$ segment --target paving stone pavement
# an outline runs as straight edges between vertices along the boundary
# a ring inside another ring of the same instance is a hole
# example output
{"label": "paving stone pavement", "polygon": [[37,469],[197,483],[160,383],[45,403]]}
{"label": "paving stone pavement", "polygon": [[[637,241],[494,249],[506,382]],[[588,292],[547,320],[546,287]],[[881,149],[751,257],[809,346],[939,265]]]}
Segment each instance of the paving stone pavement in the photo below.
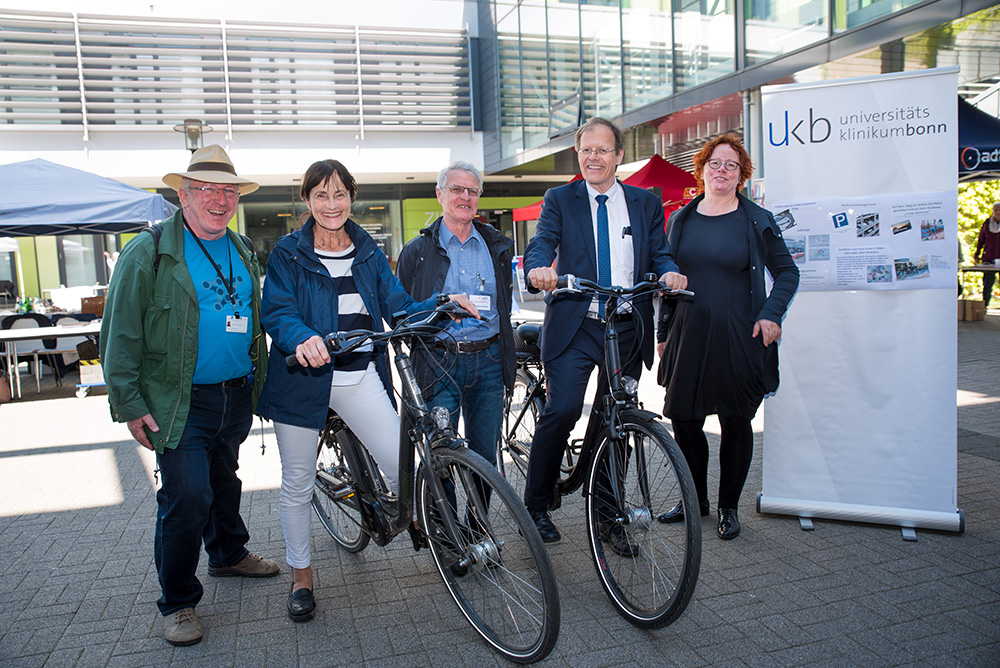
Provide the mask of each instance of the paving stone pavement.
{"label": "paving stone pavement", "polygon": [[[373,545],[357,556],[339,551],[316,524],[313,537],[319,611],[312,623],[292,624],[284,612],[290,580],[278,518],[279,461],[272,430],[257,423],[242,450],[243,512],[251,534],[250,550],[282,562],[283,574],[267,581],[207,577],[204,559],[198,571],[206,592],[198,609],[206,634],[200,645],[177,649],[165,643],[155,601],[160,592],[152,558],[155,493],[152,456],[127,438],[125,427],[111,423],[104,395],[73,398],[72,392],[47,386],[42,394],[0,407],[0,667],[257,667],[417,666],[486,668],[505,665],[464,622],[440,581],[427,552],[414,553],[404,535],[384,549]],[[560,586],[562,621],[559,641],[544,667],[744,666],[763,667],[832,666],[1000,666],[1000,361],[1000,312],[991,312],[983,323],[958,323],[958,504],[967,518],[965,534],[918,531],[918,542],[903,542],[898,528],[817,520],[815,532],[802,532],[794,518],[756,514],[753,503],[761,481],[760,418],[755,421],[757,449],[741,507],[742,536],[726,543],[714,537],[714,523],[705,522],[702,570],[691,604],[678,621],[663,630],[643,631],[629,625],[611,609],[588,557],[580,496],[567,497],[553,516],[565,539],[549,548]],[[654,408],[660,395],[649,373],[640,393]]]}

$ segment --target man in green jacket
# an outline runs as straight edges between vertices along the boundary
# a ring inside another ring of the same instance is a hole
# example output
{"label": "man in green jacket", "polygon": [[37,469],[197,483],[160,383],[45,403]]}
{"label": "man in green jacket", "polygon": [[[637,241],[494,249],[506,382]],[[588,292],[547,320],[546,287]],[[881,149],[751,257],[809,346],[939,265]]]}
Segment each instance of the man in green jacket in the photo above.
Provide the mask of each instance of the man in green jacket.
{"label": "man in green jacket", "polygon": [[139,234],[122,250],[110,283],[101,332],[101,357],[113,419],[127,424],[134,439],[147,449],[155,450],[162,483],[158,493],[154,553],[162,594],[158,601],[167,641],[175,645],[191,645],[201,641],[202,629],[194,609],[204,592],[195,574],[203,542],[209,557],[209,576],[272,577],[280,571],[276,562],[258,557],[245,548],[250,536],[240,514],[241,482],[237,475],[239,447],[249,432],[254,411],[266,373],[267,354],[260,319],[260,275],[258,262],[247,239],[227,229],[241,195],[257,190],[258,184],[238,176],[226,152],[215,144],[193,153],[187,172],[167,174],[162,181],[178,191],[182,209],[153,233]]}

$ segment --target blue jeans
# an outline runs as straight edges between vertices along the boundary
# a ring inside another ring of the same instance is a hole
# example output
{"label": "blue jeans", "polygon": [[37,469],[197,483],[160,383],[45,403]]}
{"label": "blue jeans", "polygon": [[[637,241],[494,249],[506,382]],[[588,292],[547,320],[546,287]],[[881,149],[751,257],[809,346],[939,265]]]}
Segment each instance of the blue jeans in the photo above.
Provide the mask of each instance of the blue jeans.
{"label": "blue jeans", "polygon": [[428,403],[432,406],[442,406],[449,410],[453,427],[457,428],[460,413],[465,422],[465,437],[468,441],[470,449],[482,456],[486,461],[495,466],[497,445],[499,439],[503,416],[504,388],[500,346],[499,342],[495,342],[483,351],[458,353],[441,349],[433,349],[433,357],[441,369],[448,370],[449,375],[438,380],[434,386],[432,398]]}
{"label": "blue jeans", "polygon": [[210,566],[225,567],[240,562],[247,554],[248,531],[239,513],[242,483],[237,475],[239,449],[252,424],[251,387],[246,383],[241,387],[193,386],[189,415],[179,445],[156,456],[162,483],[157,495],[158,507],[154,543],[155,562],[162,592],[157,604],[164,617],[184,607],[195,607],[202,597],[203,588],[195,574],[203,543],[208,554]]}

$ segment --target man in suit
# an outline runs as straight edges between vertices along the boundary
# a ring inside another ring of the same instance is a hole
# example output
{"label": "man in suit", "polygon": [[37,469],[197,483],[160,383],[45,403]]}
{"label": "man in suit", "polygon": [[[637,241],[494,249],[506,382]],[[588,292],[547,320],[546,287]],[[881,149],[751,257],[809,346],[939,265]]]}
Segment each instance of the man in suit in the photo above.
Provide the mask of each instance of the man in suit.
{"label": "man in suit", "polygon": [[[660,199],[647,191],[620,183],[614,175],[625,151],[622,131],[606,119],[594,117],[577,130],[575,144],[583,179],[546,191],[537,228],[525,251],[524,266],[528,280],[536,289],[554,290],[559,275],[569,273],[607,285],[630,286],[652,271],[671,288],[684,289],[688,283],[673,261],[664,233],[664,217]],[[585,390],[593,368],[602,363],[605,326],[603,301],[583,295],[548,295],[540,346],[548,390],[546,406],[536,425],[527,474],[525,503],[544,541],[557,542],[561,536],[549,515],[560,463],[571,430],[581,415]],[[653,360],[653,327],[651,297],[634,301],[631,313],[615,315],[625,374],[637,378],[641,370],[640,358],[649,368]]]}

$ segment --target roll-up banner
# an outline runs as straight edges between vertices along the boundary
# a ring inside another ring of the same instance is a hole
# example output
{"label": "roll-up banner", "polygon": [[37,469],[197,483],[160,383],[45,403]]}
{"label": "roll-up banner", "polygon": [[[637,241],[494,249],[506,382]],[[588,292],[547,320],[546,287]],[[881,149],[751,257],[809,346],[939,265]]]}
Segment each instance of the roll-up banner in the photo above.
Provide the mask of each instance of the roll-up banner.
{"label": "roll-up banner", "polygon": [[957,332],[955,314],[957,254],[957,67],[762,88],[763,136],[767,207],[774,213],[801,273],[800,289],[785,318],[779,351],[781,383],[777,393],[766,400],[762,488],[757,504],[760,512],[898,525],[903,527],[963,531],[965,521],[957,507]]}

